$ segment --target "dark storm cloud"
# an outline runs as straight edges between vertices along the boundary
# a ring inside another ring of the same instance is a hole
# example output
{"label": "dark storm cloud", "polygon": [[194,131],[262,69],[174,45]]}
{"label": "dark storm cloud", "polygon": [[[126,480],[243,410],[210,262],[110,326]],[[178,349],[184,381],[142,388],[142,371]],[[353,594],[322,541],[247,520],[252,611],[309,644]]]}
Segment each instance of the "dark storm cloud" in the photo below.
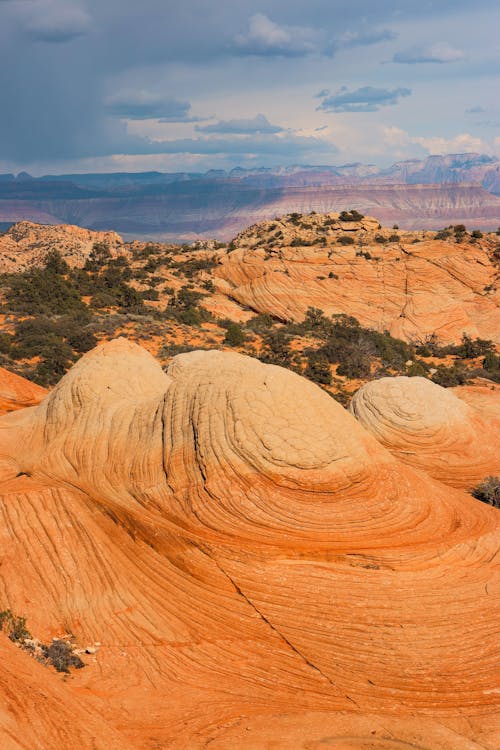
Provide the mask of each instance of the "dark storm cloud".
{"label": "dark storm cloud", "polygon": [[[263,51],[258,64],[290,65],[289,73],[283,68],[284,84],[293,84],[294,64],[331,50],[392,41],[390,27],[397,22],[421,17],[431,24],[446,14],[455,14],[470,6],[469,0],[441,0],[432,4],[406,0],[313,0],[291,3],[287,0],[266,0],[265,7],[256,0],[182,0],[104,0],[0,0],[0,94],[3,105],[0,120],[0,159],[23,166],[31,162],[96,156],[114,153],[141,153],[149,144],[128,134],[120,118],[137,119],[150,116],[169,121],[173,118],[190,119],[187,100],[195,102],[193,92],[182,87],[177,69],[202,70],[209,77],[217,64],[229,72],[236,54],[241,65],[243,53],[253,43]],[[109,111],[109,97],[119,78],[121,88],[162,90],[163,102],[138,103],[116,102],[114,112]],[[149,84],[149,68],[169,65],[175,67],[170,86]],[[233,82],[227,79],[223,95],[230,101],[231,89],[240,94],[246,85],[238,69]],[[475,0],[474,11],[497,8],[497,0]],[[382,105],[383,101],[350,103],[374,108]],[[271,22],[260,26],[251,20],[260,14]],[[216,91],[219,72],[213,72],[212,91]],[[289,149],[303,147],[289,139]],[[211,110],[195,112],[200,115],[214,114]],[[390,94],[394,86],[385,82]],[[177,146],[174,140],[167,153]]]}
{"label": "dark storm cloud", "polygon": [[91,29],[91,19],[85,8],[76,2],[65,0],[24,0],[21,2],[11,3],[13,21],[17,23],[19,31],[24,35],[34,41],[50,43],[63,43],[85,34]]}
{"label": "dark storm cloud", "polygon": [[264,115],[259,114],[255,117],[250,119],[236,119],[225,121],[220,121],[215,123],[202,126],[199,125],[195,127],[197,131],[210,134],[252,134],[256,133],[265,134],[275,134],[283,131],[282,127],[270,123]]}
{"label": "dark storm cloud", "polygon": [[218,154],[254,155],[265,156],[274,155],[286,158],[296,155],[310,158],[315,154],[324,153],[327,149],[331,154],[336,153],[337,149],[333,146],[313,137],[305,137],[287,133],[282,136],[270,134],[258,134],[241,137],[208,137],[175,139],[170,141],[151,141],[147,139],[136,139],[136,149],[133,153],[142,154],[193,154],[197,155]]}
{"label": "dark storm cloud", "polygon": [[397,104],[402,97],[407,97],[412,93],[410,89],[401,87],[391,90],[383,88],[378,88],[370,86],[366,86],[350,91],[344,86],[334,94],[326,97],[317,109],[328,112],[371,112],[376,111],[383,107]]}
{"label": "dark storm cloud", "polygon": [[138,120],[157,119],[163,122],[189,122],[194,120],[190,115],[191,106],[189,102],[179,100],[140,90],[120,93],[109,98],[106,102],[107,110],[110,114],[123,119]]}

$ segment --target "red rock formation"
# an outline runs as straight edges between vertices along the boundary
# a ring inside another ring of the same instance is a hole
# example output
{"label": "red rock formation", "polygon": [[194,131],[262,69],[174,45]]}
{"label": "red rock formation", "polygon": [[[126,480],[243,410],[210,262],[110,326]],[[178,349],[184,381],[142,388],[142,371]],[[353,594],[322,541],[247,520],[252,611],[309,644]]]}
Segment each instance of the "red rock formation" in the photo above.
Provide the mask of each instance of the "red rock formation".
{"label": "red rock formation", "polygon": [[384,446],[403,463],[422,469],[438,480],[455,487],[472,488],[487,476],[500,473],[500,425],[487,414],[459,399],[454,393],[422,377],[386,377],[366,383],[355,395],[349,409],[362,425]]}
{"label": "red rock formation", "polygon": [[[427,238],[415,242],[407,235],[383,245],[375,240],[377,235],[388,240],[393,233],[389,230],[377,231],[377,220],[367,218],[360,222],[339,223],[338,214],[316,215],[301,217],[300,224],[287,218],[250,227],[235,240],[236,249],[223,258],[214,275],[220,278],[218,289],[239,302],[259,312],[271,314],[285,320],[301,321],[309,306],[320,308],[329,316],[333,314],[353,315],[364,325],[382,331],[387,330],[397,338],[421,341],[435,333],[444,343],[459,342],[463,333],[500,342],[499,296],[495,288],[496,272],[487,249],[478,244],[448,242]],[[353,244],[343,245],[337,241],[344,237],[351,238]]]}
{"label": "red rock formation", "polygon": [[58,250],[70,266],[83,266],[91,251],[94,243],[106,243],[112,252],[117,246],[123,244],[120,236],[114,232],[97,232],[70,225],[60,225],[56,226],[37,224],[27,221],[21,221],[11,227],[4,235],[0,236],[0,272],[17,272],[25,270],[31,266],[40,265],[50,250]]}
{"label": "red rock formation", "polygon": [[[1,488],[0,515],[0,602],[27,616],[31,631],[42,640],[71,631],[81,646],[101,644],[64,686],[56,674],[29,663],[19,682],[0,679],[3,706],[12,688],[18,696],[31,681],[36,688],[9,713],[0,713],[1,747],[57,747],[57,731],[78,700],[73,736],[64,739],[67,747],[174,748],[320,748],[418,748],[430,750],[494,750],[499,744],[498,602],[499,576],[495,555],[500,535],[498,511],[399,462],[340,406],[316,386],[290,372],[233,353],[195,352],[174,358],[167,374],[141,348],[118,339],[84,356],[40,405],[0,419]],[[16,662],[24,656],[5,640],[1,647],[15,651]],[[79,717],[84,709],[91,720],[83,730]],[[18,741],[28,723],[25,745]]]}
{"label": "red rock formation", "polygon": [[0,414],[22,408],[38,404],[45,396],[47,392],[45,389],[3,368],[0,368]]}

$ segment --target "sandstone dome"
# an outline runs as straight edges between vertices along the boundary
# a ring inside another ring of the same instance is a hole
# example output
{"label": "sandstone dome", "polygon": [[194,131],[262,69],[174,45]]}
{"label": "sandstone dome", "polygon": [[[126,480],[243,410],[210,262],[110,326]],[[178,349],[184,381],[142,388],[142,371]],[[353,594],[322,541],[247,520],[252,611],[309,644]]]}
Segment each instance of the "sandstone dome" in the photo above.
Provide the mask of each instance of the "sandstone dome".
{"label": "sandstone dome", "polygon": [[[56,746],[134,750],[167,747],[177,750],[321,747],[440,750],[495,750],[499,744],[498,637],[500,521],[496,510],[400,461],[342,407],[318,387],[291,372],[234,353],[196,352],[175,356],[165,374],[147,351],[122,339],[98,347],[79,361],[42,403],[0,418],[0,599],[3,606],[26,616],[32,632],[44,639],[71,632],[82,647],[98,644],[60,691],[60,677],[36,663],[20,668],[21,653],[1,635],[3,651],[15,650],[2,664],[2,676],[19,671],[18,687],[35,686],[13,701],[6,680],[1,681],[0,745],[11,750]],[[13,727],[22,728],[23,744],[12,740]],[[78,706],[71,728],[65,718]]]}
{"label": "sandstone dome", "polygon": [[350,411],[370,433],[404,463],[423,469],[437,479],[453,486],[471,488],[489,474],[499,473],[500,465],[500,432],[496,423],[484,418],[480,411],[459,398],[449,389],[444,388],[423,377],[412,377],[401,376],[383,378],[369,382],[360,388],[352,399]]}

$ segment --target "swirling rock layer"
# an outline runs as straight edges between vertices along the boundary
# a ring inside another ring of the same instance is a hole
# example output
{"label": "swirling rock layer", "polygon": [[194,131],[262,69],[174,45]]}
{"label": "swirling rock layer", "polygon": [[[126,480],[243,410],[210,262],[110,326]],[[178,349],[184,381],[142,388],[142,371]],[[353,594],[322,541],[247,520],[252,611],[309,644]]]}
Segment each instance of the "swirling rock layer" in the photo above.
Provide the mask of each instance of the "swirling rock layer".
{"label": "swirling rock layer", "polygon": [[[487,252],[476,244],[458,244],[432,239],[419,242],[401,241],[382,245],[375,240],[377,223],[370,219],[347,223],[338,221],[338,214],[318,214],[301,218],[304,229],[298,228],[287,218],[250,227],[235,240],[236,249],[226,256],[215,273],[219,279],[218,288],[234,300],[260,313],[267,313],[285,320],[301,321],[310,306],[323,310],[327,316],[334,314],[353,315],[364,325],[406,340],[423,340],[434,333],[445,343],[459,342],[463,333],[500,342],[499,296],[495,288],[496,271]],[[354,242],[350,245],[335,244],[339,238]],[[392,233],[385,231],[379,236],[388,240]]]}
{"label": "swirling rock layer", "polygon": [[[0,715],[2,747],[26,747],[10,739],[24,705],[44,713],[34,735],[42,748],[52,747],[65,715],[52,709],[54,699],[70,710],[75,700],[99,721],[80,730],[78,716],[68,747],[100,748],[108,735],[111,748],[312,748],[316,747],[449,750],[499,747],[498,601],[498,513],[489,507],[401,463],[326,393],[294,374],[233,353],[195,352],[174,358],[167,374],[140,348],[118,339],[84,356],[40,405],[4,416],[0,421],[1,488],[0,519],[0,602],[27,616],[31,631],[42,639],[72,631],[81,645],[100,643],[98,652],[62,687],[56,674],[45,672],[45,703],[16,689],[17,702]],[[6,697],[8,679],[0,682],[0,695]]]}
{"label": "swirling rock layer", "polygon": [[[487,475],[494,475],[500,472],[500,432],[498,420],[488,418],[476,407],[469,405],[450,391],[422,377],[388,377],[366,383],[355,395],[349,409],[362,425],[398,458],[405,463],[425,471],[442,482],[458,487],[470,488],[476,485]],[[495,400],[490,391],[491,400]]]}

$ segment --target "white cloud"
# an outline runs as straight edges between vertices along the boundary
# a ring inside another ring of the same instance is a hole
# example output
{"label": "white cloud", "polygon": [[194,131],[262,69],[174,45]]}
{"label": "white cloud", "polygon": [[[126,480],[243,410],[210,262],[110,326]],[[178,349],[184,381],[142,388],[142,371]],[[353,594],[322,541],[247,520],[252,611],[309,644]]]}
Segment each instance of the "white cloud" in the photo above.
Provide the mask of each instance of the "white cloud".
{"label": "white cloud", "polygon": [[451,138],[447,138],[439,136],[411,136],[408,132],[396,127],[386,127],[384,130],[384,140],[387,146],[395,148],[402,148],[414,145],[420,146],[430,154],[448,154],[473,152],[482,153],[492,153],[492,146],[480,138],[468,133],[459,134]]}
{"label": "white cloud", "polygon": [[393,57],[392,61],[396,63],[412,64],[429,63],[437,63],[442,64],[456,62],[464,59],[465,56],[463,51],[453,47],[447,43],[443,42],[439,42],[428,47],[415,47],[405,51],[397,52]]}
{"label": "white cloud", "polygon": [[264,56],[304,56],[321,50],[322,34],[316,30],[308,27],[290,26],[282,26],[274,22],[262,13],[257,13],[249,18],[249,27],[246,33],[236,35],[234,41],[236,50],[244,54]]}

